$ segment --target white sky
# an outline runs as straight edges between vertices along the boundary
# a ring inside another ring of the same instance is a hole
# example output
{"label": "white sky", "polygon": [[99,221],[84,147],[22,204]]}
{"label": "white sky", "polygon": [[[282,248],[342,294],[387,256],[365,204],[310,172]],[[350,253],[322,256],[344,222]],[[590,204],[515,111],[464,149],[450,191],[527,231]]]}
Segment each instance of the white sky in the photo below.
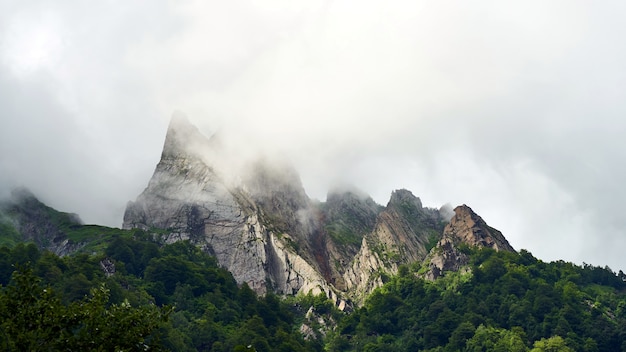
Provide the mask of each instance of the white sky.
{"label": "white sky", "polygon": [[386,1],[108,1],[104,2],[0,0],[0,192],[23,184],[54,208],[79,213],[86,222],[120,226],[125,205],[143,190],[157,164],[170,115],[179,109],[205,132],[230,131],[229,139],[245,148],[260,148],[287,155],[298,168],[309,196],[323,200],[327,189],[337,183],[351,183],[372,195],[377,202],[385,205],[393,188],[408,188],[428,206],[468,204],[492,226],[501,230],[516,249],[526,248],[543,260],[563,259],[626,270],[626,219],[620,209],[626,193],[620,182],[626,179],[626,78],[626,3],[619,1]]}

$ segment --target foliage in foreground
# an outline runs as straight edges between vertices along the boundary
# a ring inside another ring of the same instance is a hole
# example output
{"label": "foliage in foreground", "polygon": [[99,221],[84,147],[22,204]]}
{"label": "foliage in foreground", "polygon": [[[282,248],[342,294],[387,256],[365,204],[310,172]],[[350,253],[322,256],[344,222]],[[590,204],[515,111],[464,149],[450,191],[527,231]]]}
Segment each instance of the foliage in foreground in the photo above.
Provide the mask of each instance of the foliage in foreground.
{"label": "foliage in foreground", "polygon": [[[146,237],[119,236],[107,244],[101,253],[89,255],[81,253],[61,258],[49,252],[40,252],[34,244],[19,244],[11,248],[0,246],[0,350],[126,350],[223,351],[244,350],[271,351],[420,351],[626,351],[626,275],[613,273],[610,269],[562,262],[544,263],[523,250],[519,254],[464,248],[472,259],[467,271],[450,273],[434,282],[421,280],[419,267],[401,267],[398,275],[370,296],[362,307],[349,314],[341,314],[322,296],[306,295],[285,300],[271,294],[259,298],[247,285],[238,286],[229,272],[219,267],[215,259],[189,243],[181,242],[161,247]],[[310,306],[337,327],[319,335],[319,325],[311,341],[304,340],[299,329]],[[115,264],[116,274],[107,277],[101,266],[105,257]]]}
{"label": "foliage in foreground", "polygon": [[[2,342],[13,350],[143,350],[147,348],[154,350],[192,351],[201,350],[224,351],[242,350],[271,351],[301,351],[321,349],[321,342],[304,340],[299,332],[295,317],[300,311],[271,294],[259,298],[247,285],[238,286],[230,273],[217,265],[216,260],[189,243],[181,242],[161,247],[149,240],[120,237],[109,244],[104,253],[93,255],[79,254],[61,258],[49,252],[41,252],[32,244],[19,244],[13,248],[0,248],[0,275],[2,311],[0,318]],[[115,263],[116,273],[108,278],[100,266],[105,257]],[[33,269],[13,273],[14,265],[29,266]]]}
{"label": "foliage in foreground", "polygon": [[161,350],[157,332],[171,311],[167,307],[159,308],[153,305],[146,305],[139,307],[132,307],[126,300],[120,304],[107,305],[110,292],[103,286],[92,289],[89,297],[65,305],[49,286],[43,286],[31,269],[21,269],[13,272],[11,284],[0,294],[0,317],[2,332],[2,346],[5,350],[22,351],[58,350],[81,351],[132,351]]}

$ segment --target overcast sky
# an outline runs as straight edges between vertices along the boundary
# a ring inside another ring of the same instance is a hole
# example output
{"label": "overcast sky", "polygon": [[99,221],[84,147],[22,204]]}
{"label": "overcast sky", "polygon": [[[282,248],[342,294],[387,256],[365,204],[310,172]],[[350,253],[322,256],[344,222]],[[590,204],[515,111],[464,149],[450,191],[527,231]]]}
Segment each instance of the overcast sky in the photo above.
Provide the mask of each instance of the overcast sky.
{"label": "overcast sky", "polygon": [[525,248],[544,261],[560,259],[626,270],[626,221],[624,201],[626,173],[626,4],[622,1],[304,1],[57,1],[1,0],[0,9],[0,192],[22,184],[54,208],[80,214],[84,222],[120,226],[125,205],[144,189],[158,161],[168,122],[174,111],[184,112],[207,136],[219,130],[238,131],[228,137],[246,147],[258,144],[289,157],[299,170],[308,195],[324,201],[327,189],[337,183],[351,183],[372,195],[377,202],[385,205],[393,188],[408,188],[428,206],[468,204],[492,226],[501,230],[516,249]]}

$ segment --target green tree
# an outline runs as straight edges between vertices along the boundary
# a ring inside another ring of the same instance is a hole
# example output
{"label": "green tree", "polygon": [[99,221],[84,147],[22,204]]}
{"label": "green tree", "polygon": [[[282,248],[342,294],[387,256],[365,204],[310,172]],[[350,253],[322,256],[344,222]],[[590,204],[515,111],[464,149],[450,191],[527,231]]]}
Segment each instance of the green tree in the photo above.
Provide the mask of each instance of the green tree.
{"label": "green tree", "polygon": [[528,349],[519,333],[519,332],[480,325],[477,329],[473,337],[467,341],[466,347],[466,351],[470,352],[489,351],[514,352],[523,352],[528,351]]}
{"label": "green tree", "polygon": [[161,346],[155,334],[168,317],[170,308],[160,309],[153,305],[134,308],[126,301],[119,305],[114,304],[107,307],[108,291],[104,286],[91,290],[91,297],[65,305],[49,286],[43,287],[31,269],[21,269],[14,272],[11,283],[0,292],[0,326],[4,340],[3,345],[7,350],[24,351],[53,351],[68,350],[77,351],[81,350],[102,351],[131,351],[160,350]]}
{"label": "green tree", "polygon": [[555,336],[545,339],[545,338],[535,342],[533,348],[530,352],[574,352],[574,350],[567,346],[564,339],[560,336]]}
{"label": "green tree", "polygon": [[473,324],[469,322],[462,322],[456,329],[452,334],[446,347],[446,350],[451,351],[455,351],[462,350],[465,346],[467,340],[473,336],[476,330]]}

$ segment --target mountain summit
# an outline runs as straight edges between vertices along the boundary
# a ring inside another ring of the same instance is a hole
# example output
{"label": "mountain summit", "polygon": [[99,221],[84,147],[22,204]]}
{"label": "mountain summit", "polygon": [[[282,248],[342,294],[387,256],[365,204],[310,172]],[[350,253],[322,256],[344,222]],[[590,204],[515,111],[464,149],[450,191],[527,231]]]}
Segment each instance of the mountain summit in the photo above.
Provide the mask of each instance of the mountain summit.
{"label": "mountain summit", "polygon": [[73,228],[82,226],[82,221],[77,214],[60,212],[47,206],[39,200],[27,188],[17,188],[12,191],[10,199],[0,200],[0,245],[11,245],[21,242],[32,242],[40,248],[48,250],[58,255],[65,255],[74,252],[83,247],[84,243],[72,241],[68,235]]}
{"label": "mountain summit", "polygon": [[141,228],[158,236],[166,243],[187,240],[216,256],[220,264],[229,270],[240,284],[244,282],[260,294],[272,290],[280,294],[317,293],[323,292],[342,306],[345,300],[360,301],[390,275],[397,273],[399,266],[426,260],[434,245],[443,246],[447,243],[486,246],[499,250],[513,250],[500,232],[488,226],[466,206],[458,207],[449,223],[449,212],[423,207],[420,199],[407,190],[394,190],[386,207],[376,204],[370,197],[355,189],[330,191],[325,203],[313,201],[307,196],[296,171],[289,164],[262,157],[254,158],[237,158],[237,154],[222,145],[217,137],[206,138],[185,117],[175,116],[169,125],[161,158],[147,187],[134,202],[129,202],[124,215],[124,229]]}

